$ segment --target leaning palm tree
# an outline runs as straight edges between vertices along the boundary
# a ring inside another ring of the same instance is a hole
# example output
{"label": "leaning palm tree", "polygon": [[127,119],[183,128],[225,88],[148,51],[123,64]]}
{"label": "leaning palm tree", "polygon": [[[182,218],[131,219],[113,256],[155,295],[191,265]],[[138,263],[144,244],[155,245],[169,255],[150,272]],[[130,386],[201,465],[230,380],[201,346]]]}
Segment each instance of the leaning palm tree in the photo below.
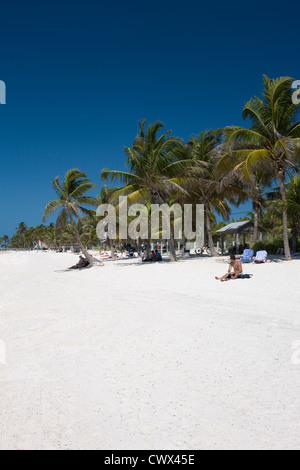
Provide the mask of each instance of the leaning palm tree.
{"label": "leaning palm tree", "polygon": [[[291,97],[291,87],[294,79],[283,77],[275,80],[264,76],[264,90],[262,98],[255,97],[246,104],[243,111],[243,119],[250,118],[253,125],[248,129],[243,127],[233,126],[226,128],[224,132],[227,145],[232,146],[231,153],[239,162],[242,156],[248,173],[252,173],[252,167],[259,162],[268,163],[270,172],[279,183],[282,202],[287,203],[285,182],[287,174],[294,169],[299,159],[300,135],[300,122],[297,122],[297,107],[293,103]],[[282,207],[284,246],[286,260],[291,260],[288,236],[288,221],[286,203]]]}
{"label": "leaning palm tree", "polygon": [[102,264],[101,262],[89,254],[83,244],[75,221],[76,217],[79,221],[81,214],[89,214],[91,211],[83,206],[95,206],[97,201],[93,198],[85,195],[90,190],[96,186],[87,178],[86,173],[76,169],[70,169],[67,173],[63,182],[60,182],[59,177],[55,178],[52,184],[55,191],[59,198],[50,202],[46,207],[44,212],[43,221],[45,221],[47,217],[55,211],[60,210],[57,220],[57,226],[63,226],[69,218],[69,220],[73,229],[78,245],[91,265],[96,262]]}
{"label": "leaning palm tree", "polygon": [[[168,197],[175,192],[184,191],[176,180],[176,174],[172,166],[173,163],[180,158],[183,150],[183,143],[181,139],[169,135],[171,131],[166,132],[160,136],[158,136],[159,131],[163,128],[163,124],[159,121],[151,124],[145,130],[145,120],[139,122],[139,132],[134,141],[132,148],[126,147],[124,150],[127,157],[126,165],[129,171],[115,171],[106,169],[102,170],[101,176],[103,180],[121,181],[123,187],[113,193],[113,199],[123,195],[128,196],[129,203],[137,202],[155,204],[163,204]],[[172,233],[172,227],[169,225],[171,261],[177,261]],[[147,255],[149,257],[150,247],[151,229],[149,216]]]}

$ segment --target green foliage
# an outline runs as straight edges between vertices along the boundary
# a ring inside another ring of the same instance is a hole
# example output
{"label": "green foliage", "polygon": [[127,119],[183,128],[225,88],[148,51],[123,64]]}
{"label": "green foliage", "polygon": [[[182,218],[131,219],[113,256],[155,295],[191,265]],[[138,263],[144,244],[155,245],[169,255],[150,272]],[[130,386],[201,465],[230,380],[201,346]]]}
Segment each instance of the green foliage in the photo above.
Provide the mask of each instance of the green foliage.
{"label": "green foliage", "polygon": [[295,171],[295,167],[299,164],[300,148],[300,122],[296,122],[298,109],[291,100],[291,87],[294,79],[287,77],[282,77],[274,80],[264,76],[264,90],[261,98],[255,97],[246,104],[243,111],[243,118],[251,120],[252,124],[249,129],[238,126],[232,126],[224,129],[224,133],[227,149],[222,167],[226,167],[228,160],[232,157],[235,164],[234,170],[242,168],[244,175],[248,175],[251,182],[254,204],[257,210],[262,207],[264,200],[263,185],[258,192],[253,183],[258,183],[257,167],[262,175],[270,174],[279,184],[282,203],[282,211],[284,246],[286,259],[290,260],[290,249],[288,239],[287,209],[285,203],[287,195],[285,185],[287,174]]}
{"label": "green foliage", "polygon": [[146,204],[147,202],[156,203],[160,202],[160,200],[177,192],[184,192],[178,179],[179,169],[179,162],[184,153],[183,141],[176,137],[170,136],[171,131],[167,131],[161,135],[158,134],[163,129],[163,125],[160,121],[152,123],[145,130],[145,119],[139,123],[139,131],[133,143],[132,148],[125,147],[124,151],[127,158],[126,160],[127,172],[113,170],[103,169],[101,173],[102,180],[110,180],[114,182],[118,181],[122,184],[121,188],[115,190],[110,196],[110,202],[112,202],[122,195],[128,196],[129,203],[134,203],[138,202]]}
{"label": "green foliage", "polygon": [[[255,253],[258,251],[266,250],[269,255],[273,255],[277,254],[278,250],[283,248],[284,247],[284,243],[282,235],[277,237],[273,239],[267,238],[265,240],[256,242],[256,243],[251,246]],[[291,239],[290,237],[290,241],[291,243]]]}
{"label": "green foliage", "polygon": [[87,178],[86,173],[76,169],[72,169],[67,172],[63,181],[61,182],[57,176],[52,183],[53,188],[59,198],[48,203],[44,212],[43,223],[49,215],[58,210],[60,211],[57,220],[57,226],[64,225],[69,217],[70,220],[72,217],[79,218],[81,214],[89,214],[90,210],[83,207],[86,205],[91,206],[95,206],[97,203],[95,199],[84,195],[89,191],[96,186]]}

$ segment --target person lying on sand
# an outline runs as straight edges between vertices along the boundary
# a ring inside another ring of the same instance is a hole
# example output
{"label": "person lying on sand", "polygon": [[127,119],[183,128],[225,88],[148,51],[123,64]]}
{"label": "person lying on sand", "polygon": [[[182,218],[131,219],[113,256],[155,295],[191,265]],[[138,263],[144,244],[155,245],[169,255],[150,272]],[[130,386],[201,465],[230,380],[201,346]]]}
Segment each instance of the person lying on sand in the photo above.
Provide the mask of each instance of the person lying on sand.
{"label": "person lying on sand", "polygon": [[77,264],[69,268],[70,269],[79,269],[81,268],[88,267],[90,263],[88,261],[86,258],[80,255],[79,260]]}
{"label": "person lying on sand", "polygon": [[243,271],[241,262],[237,260],[235,256],[231,254],[230,259],[230,263],[228,271],[228,273],[221,277],[215,277],[216,280],[225,281],[229,280],[230,279],[237,279],[241,275]]}

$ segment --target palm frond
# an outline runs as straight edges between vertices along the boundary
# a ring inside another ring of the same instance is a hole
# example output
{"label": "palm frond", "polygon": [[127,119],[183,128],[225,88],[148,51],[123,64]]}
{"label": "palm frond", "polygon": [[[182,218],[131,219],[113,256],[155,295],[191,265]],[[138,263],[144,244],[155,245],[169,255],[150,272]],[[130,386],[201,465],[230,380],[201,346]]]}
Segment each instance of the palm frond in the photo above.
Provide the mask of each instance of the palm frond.
{"label": "palm frond", "polygon": [[54,200],[50,202],[49,202],[46,207],[44,211],[43,220],[43,222],[45,222],[48,216],[54,212],[58,209],[64,206],[64,204],[62,200]]}

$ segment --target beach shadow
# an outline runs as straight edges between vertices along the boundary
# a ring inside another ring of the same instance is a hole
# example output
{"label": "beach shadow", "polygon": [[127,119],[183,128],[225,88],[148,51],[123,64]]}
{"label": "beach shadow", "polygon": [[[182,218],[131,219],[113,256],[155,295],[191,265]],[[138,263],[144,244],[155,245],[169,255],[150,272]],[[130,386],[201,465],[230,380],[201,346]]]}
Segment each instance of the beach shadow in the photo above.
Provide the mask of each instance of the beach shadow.
{"label": "beach shadow", "polygon": [[116,262],[114,263],[118,266],[124,267],[129,266],[148,266],[172,264],[176,264],[186,262],[197,259],[201,260],[201,257],[196,256],[194,257],[184,258],[180,258],[175,262],[173,262],[169,259],[163,259],[162,261],[156,262],[145,262],[139,261],[133,262],[129,260],[123,260],[120,262]]}

